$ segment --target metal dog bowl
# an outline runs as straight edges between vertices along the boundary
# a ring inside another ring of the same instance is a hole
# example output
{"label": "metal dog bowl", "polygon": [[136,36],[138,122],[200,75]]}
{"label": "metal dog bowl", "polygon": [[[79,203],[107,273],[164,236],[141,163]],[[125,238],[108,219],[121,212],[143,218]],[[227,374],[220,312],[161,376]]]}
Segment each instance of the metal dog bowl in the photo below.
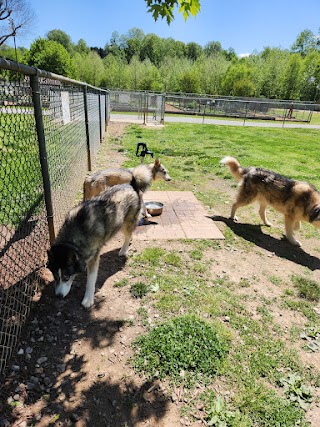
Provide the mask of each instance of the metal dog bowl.
{"label": "metal dog bowl", "polygon": [[161,215],[163,208],[164,205],[162,203],[153,201],[149,201],[144,203],[147,211],[150,215],[155,216]]}

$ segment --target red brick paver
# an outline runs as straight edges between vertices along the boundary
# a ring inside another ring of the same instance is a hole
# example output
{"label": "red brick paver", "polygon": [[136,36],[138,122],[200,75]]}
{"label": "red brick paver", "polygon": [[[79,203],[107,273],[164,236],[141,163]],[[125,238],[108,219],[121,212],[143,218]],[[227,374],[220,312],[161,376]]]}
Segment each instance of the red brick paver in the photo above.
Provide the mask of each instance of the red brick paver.
{"label": "red brick paver", "polygon": [[185,239],[224,239],[223,235],[212,220],[202,204],[196,198],[192,192],[185,191],[181,192],[177,191],[148,191],[144,196],[144,201],[154,201],[164,203],[163,213],[159,216],[155,216],[147,220],[147,224],[141,225],[137,228],[134,234],[134,239],[141,240],[156,240],[160,239],[164,240]]}

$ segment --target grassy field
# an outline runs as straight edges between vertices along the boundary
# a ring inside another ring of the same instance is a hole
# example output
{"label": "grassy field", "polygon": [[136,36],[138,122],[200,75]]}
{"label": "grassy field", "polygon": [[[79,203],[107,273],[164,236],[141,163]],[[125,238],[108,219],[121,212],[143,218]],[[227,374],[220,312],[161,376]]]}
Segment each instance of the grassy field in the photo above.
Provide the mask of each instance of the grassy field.
{"label": "grassy field", "polygon": [[[136,282],[131,288],[132,297],[141,298],[140,318],[149,332],[135,342],[136,354],[132,362],[136,370],[151,378],[167,379],[173,387],[183,387],[185,400],[181,412],[195,422],[200,410],[202,419],[209,425],[224,427],[291,427],[308,425],[305,415],[311,405],[319,404],[320,371],[317,367],[302,362],[298,349],[302,347],[300,334],[314,335],[315,352],[320,334],[320,319],[314,310],[320,299],[320,286],[307,269],[301,269],[302,275],[288,273],[285,279],[273,274],[264,272],[248,277],[244,270],[242,279],[236,283],[230,277],[227,269],[222,276],[213,274],[216,255],[223,249],[227,257],[230,252],[241,252],[240,259],[250,258],[251,254],[257,255],[256,248],[226,229],[224,246],[214,241],[185,241],[182,249],[178,250],[152,245],[129,260],[130,274]],[[169,183],[158,182],[152,189],[190,190],[210,208],[215,209],[230,200],[211,182],[220,177],[233,189],[236,185],[225,168],[220,166],[219,161],[225,154],[237,157],[243,166],[258,165],[297,179],[309,181],[320,187],[320,168],[318,144],[319,134],[317,130],[283,129],[257,129],[206,125],[168,124],[164,128],[152,129],[131,125],[120,144],[128,159],[127,166],[134,166],[138,162],[134,154],[137,142],[145,142],[169,169],[173,181]],[[287,309],[303,317],[304,325],[292,323],[289,334],[274,318],[275,312]],[[280,290],[280,297],[264,297],[252,289],[254,285],[265,287],[271,284]],[[153,307],[160,315],[157,321],[150,325],[148,307]],[[248,303],[257,305],[255,317],[249,313]],[[117,286],[129,286],[127,280]]]}
{"label": "grassy field", "polygon": [[270,169],[299,180],[309,181],[320,188],[320,157],[318,147],[319,130],[291,129],[279,129],[251,128],[227,126],[201,125],[184,124],[168,124],[163,128],[156,130],[134,126],[130,128],[124,141],[127,152],[132,158],[131,165],[135,164],[136,160],[133,156],[136,143],[142,141],[147,143],[149,149],[162,159],[174,172],[179,182],[198,185],[200,179],[207,179],[215,175],[222,176],[227,179],[231,179],[230,175],[225,168],[220,167],[219,161],[226,155],[231,155],[237,158],[243,166],[256,165]]}

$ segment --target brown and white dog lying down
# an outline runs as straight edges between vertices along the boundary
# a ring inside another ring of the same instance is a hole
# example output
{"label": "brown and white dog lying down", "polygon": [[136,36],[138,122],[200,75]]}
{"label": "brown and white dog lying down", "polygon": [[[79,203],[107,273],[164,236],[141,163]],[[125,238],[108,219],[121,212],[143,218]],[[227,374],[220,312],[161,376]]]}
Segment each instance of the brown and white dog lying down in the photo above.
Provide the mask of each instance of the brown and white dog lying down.
{"label": "brown and white dog lying down", "polygon": [[310,223],[320,229],[320,194],[313,185],[288,178],[274,172],[261,168],[251,167],[243,168],[235,157],[226,156],[220,162],[226,165],[229,169],[235,180],[239,182],[239,187],[235,202],[232,207],[230,218],[236,220],[235,214],[237,209],[257,201],[260,205],[259,213],[264,225],[271,226],[266,216],[266,209],[269,204],[276,210],[284,214],[285,224],[285,235],[289,242],[300,247],[301,243],[294,238],[294,230],[300,229],[300,221],[305,221]]}
{"label": "brown and white dog lying down", "polygon": [[[171,181],[171,179],[166,168],[161,164],[159,159],[157,158],[154,163],[148,164],[141,164],[134,168],[127,169],[123,168],[109,168],[95,172],[90,175],[85,179],[83,188],[84,200],[87,200],[100,194],[104,190],[115,185],[120,184],[130,183],[132,179],[134,172],[139,169],[141,171],[144,169],[150,173],[150,180],[146,184],[144,188],[140,188],[143,194],[151,184],[152,181],[160,180]],[[144,216],[151,216],[146,211],[143,202],[142,207]]]}

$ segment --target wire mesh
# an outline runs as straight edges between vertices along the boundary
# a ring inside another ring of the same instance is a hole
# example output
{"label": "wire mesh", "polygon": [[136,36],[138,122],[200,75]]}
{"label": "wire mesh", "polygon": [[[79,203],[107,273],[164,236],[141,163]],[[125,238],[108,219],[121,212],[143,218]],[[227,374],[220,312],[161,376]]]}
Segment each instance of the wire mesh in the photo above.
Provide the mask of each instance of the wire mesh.
{"label": "wire mesh", "polygon": [[236,118],[282,121],[284,120],[294,122],[310,122],[313,112],[316,108],[315,104],[296,101],[273,100],[224,97],[204,97],[197,95],[176,95],[166,94],[166,112],[170,113],[209,116],[216,116]]}
{"label": "wire mesh", "polygon": [[0,98],[1,102],[0,119],[1,126],[0,131],[0,192],[1,196],[0,203],[0,372],[2,372],[16,342],[18,335],[28,313],[32,298],[38,284],[34,279],[34,271],[44,265],[46,249],[48,245],[48,231],[46,219],[39,154],[29,78],[23,75],[21,80],[0,80]]}
{"label": "wire mesh", "polygon": [[[87,85],[0,58],[0,237],[0,373],[4,372],[18,339],[22,327],[28,316],[33,298],[41,283],[41,268],[45,265],[50,233],[48,210],[48,194],[45,184],[44,159],[47,166],[50,189],[50,202],[53,213],[54,230],[58,231],[69,209],[82,198],[82,184],[90,164],[89,159],[94,159],[105,132],[106,119],[110,116],[108,93]],[[45,151],[43,151],[40,134],[44,136]],[[35,98],[42,100],[38,105]]]}
{"label": "wire mesh", "polygon": [[138,92],[134,92],[115,90],[110,92],[110,107],[112,111],[119,112],[137,113],[137,118],[144,122],[162,123],[164,116],[164,94],[160,94],[144,91]]}

